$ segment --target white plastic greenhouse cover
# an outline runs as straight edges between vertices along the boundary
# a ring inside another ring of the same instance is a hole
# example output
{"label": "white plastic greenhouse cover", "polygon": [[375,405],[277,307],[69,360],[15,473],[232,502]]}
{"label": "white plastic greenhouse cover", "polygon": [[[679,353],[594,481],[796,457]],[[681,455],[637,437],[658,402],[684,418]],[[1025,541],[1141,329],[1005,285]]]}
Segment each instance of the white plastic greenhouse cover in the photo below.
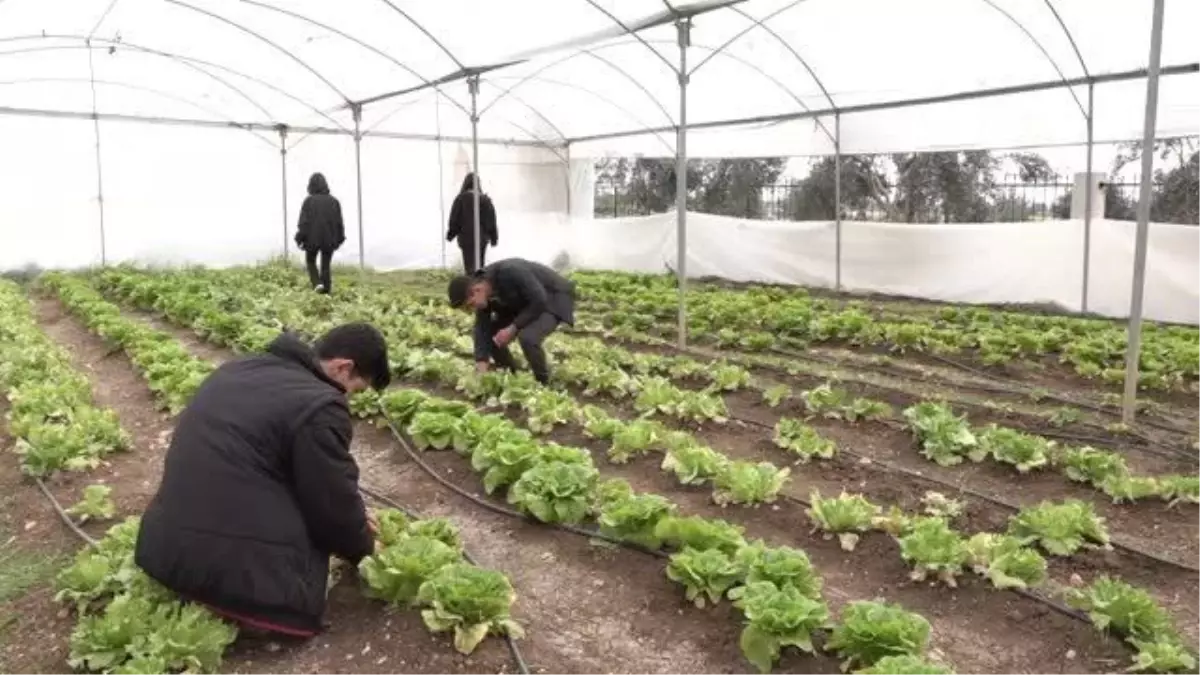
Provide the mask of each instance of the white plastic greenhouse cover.
{"label": "white plastic greenhouse cover", "polygon": [[[271,126],[316,127],[350,133],[355,103],[364,102],[361,127],[367,134],[467,138],[471,133],[466,73],[481,72],[479,137],[571,148],[574,157],[614,154],[673,154],[678,105],[676,14],[694,14],[689,54],[688,121],[699,128],[689,138],[691,156],[832,154],[832,112],[841,111],[843,153],[978,147],[1041,146],[1084,142],[1088,80],[1095,77],[1095,142],[1136,139],[1140,136],[1144,82],[1152,3],[1146,0],[654,0],[339,0],[0,0],[0,105],[8,112],[46,110],[108,114],[262,125],[258,132],[269,146],[277,143]],[[1161,60],[1168,75],[1162,80],[1158,118],[1159,136],[1195,133],[1200,122],[1200,45],[1193,33],[1200,20],[1200,1],[1168,1]],[[873,106],[991,90],[1009,91],[1008,95],[896,108]],[[737,126],[726,121],[764,120]]]}

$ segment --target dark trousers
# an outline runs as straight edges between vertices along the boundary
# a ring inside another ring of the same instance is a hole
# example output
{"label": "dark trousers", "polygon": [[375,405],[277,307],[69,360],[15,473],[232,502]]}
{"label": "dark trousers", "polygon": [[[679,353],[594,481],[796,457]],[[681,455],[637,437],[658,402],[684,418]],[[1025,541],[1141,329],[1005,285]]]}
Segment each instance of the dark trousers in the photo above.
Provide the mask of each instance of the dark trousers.
{"label": "dark trousers", "polygon": [[[559,321],[555,315],[545,312],[517,333],[517,340],[535,378],[542,384],[547,384],[549,377],[549,371],[542,343],[557,328]],[[517,369],[508,347],[500,348],[490,339],[498,331],[511,324],[511,322],[496,322],[486,329],[489,335],[488,342],[491,360],[499,367],[511,370]]]}
{"label": "dark trousers", "polygon": [[[327,249],[317,250],[305,250],[305,260],[310,282],[315,289],[319,285],[324,293],[329,293],[331,289],[331,262],[333,251]],[[318,256],[320,265],[318,270]]]}
{"label": "dark trousers", "polygon": [[[470,248],[464,247],[459,250],[461,250],[464,273],[469,275],[477,270],[474,261],[474,253]],[[478,268],[482,268],[486,264],[485,260],[486,254],[486,245],[479,247],[479,263]]]}

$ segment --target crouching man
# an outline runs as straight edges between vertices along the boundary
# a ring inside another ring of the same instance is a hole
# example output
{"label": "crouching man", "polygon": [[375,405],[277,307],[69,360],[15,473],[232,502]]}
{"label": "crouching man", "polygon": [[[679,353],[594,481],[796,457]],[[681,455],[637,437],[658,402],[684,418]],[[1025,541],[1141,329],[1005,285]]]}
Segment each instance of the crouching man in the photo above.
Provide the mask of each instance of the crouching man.
{"label": "crouching man", "polygon": [[474,337],[474,354],[478,372],[486,372],[493,361],[500,368],[514,369],[514,363],[508,347],[513,340],[517,340],[536,379],[543,384],[548,381],[549,371],[542,343],[561,323],[574,324],[574,284],[543,264],[514,258],[496,262],[469,276],[460,276],[451,280],[448,288],[449,302],[454,307],[475,312]]}
{"label": "crouching man", "polygon": [[311,346],[285,332],[261,355],[238,359],[222,365],[207,378],[180,416],[166,456],[162,483],[141,521],[135,559],[139,567],[163,585],[252,631],[307,638],[321,631],[331,554],[355,563],[374,551],[374,527],[358,491],[358,468],[350,453],[352,430],[346,395],[372,387],[382,390],[390,381],[386,345],[379,331],[367,324],[347,324],[332,329]]}

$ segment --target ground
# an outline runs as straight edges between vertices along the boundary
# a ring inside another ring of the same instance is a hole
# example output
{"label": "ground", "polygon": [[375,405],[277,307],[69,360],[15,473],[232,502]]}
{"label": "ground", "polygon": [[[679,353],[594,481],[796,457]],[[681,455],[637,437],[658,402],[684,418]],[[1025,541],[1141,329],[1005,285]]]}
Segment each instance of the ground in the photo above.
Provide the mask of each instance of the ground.
{"label": "ground", "polygon": [[[1168,610],[1191,644],[1197,641],[1200,545],[1194,504],[1168,509],[1159,501],[1114,506],[1101,494],[1048,473],[1019,476],[995,463],[942,468],[916,454],[910,433],[896,426],[816,419],[811,424],[845,451],[831,461],[793,467],[792,479],[779,502],[752,509],[715,506],[707,489],[680,487],[649,455],[619,466],[605,460],[605,446],[570,426],[555,429],[547,439],[590,450],[605,477],[624,477],[636,490],[666,495],[686,514],[728,519],[746,527],[748,537],[805,549],[824,579],[824,596],[833,608],[852,600],[882,597],[925,615],[933,625],[932,650],[962,672],[1110,672],[1126,668],[1130,651],[1119,641],[1038,601],[998,590],[969,575],[956,590],[911,581],[892,539],[868,535],[853,553],[809,530],[805,504],[814,489],[828,496],[848,489],[878,502],[916,509],[925,491],[964,492],[970,508],[956,527],[967,532],[1001,529],[1018,506],[1072,496],[1095,503],[1119,545],[1112,551],[1091,551],[1051,562],[1051,578],[1064,586],[1107,573],[1147,588]],[[529,631],[520,648],[536,672],[744,672],[752,668],[738,651],[739,614],[727,604],[697,611],[663,572],[663,560],[485,510],[438,484],[404,454],[390,432],[362,420],[356,424],[353,449],[366,487],[423,514],[447,517],[460,527],[468,550],[481,564],[507,573],[519,595],[513,614]],[[503,642],[491,638],[471,657],[458,655],[443,636],[429,636],[416,612],[388,610],[364,597],[351,574],[332,591],[326,633],[303,645],[248,641],[234,646],[223,667],[234,672],[512,672],[514,664]],[[10,456],[0,467],[0,668],[9,672],[54,672],[66,669],[67,638],[75,619],[52,600],[52,576],[80,546]],[[67,347],[77,368],[89,376],[98,405],[115,409],[136,448],[92,473],[56,475],[49,488],[64,505],[75,502],[84,486],[99,481],[113,486],[121,516],[140,513],[155,491],[173,424],[126,356],[94,335],[50,294],[37,293],[38,322],[55,341]],[[917,354],[882,360],[834,345],[813,349],[800,373],[756,366],[754,375],[805,390],[826,381],[824,369],[836,370],[853,393],[905,406],[935,394],[952,396],[976,425],[991,422],[1053,434],[1043,414],[1057,405],[1003,392],[980,392],[981,379]],[[803,413],[794,401],[776,409],[763,406],[757,394],[737,391],[726,396],[732,419],[728,424],[690,426],[688,430],[733,459],[787,463],[769,439],[777,419]],[[1188,435],[1140,426],[1141,437],[1109,432],[1099,423],[1065,428],[1123,452],[1135,472],[1196,472],[1195,453],[1158,451],[1190,447]],[[126,305],[127,314],[175,336],[196,356],[216,363],[232,357],[232,351],[206,343],[186,328]],[[1111,390],[1053,368],[1016,376],[1017,380],[1069,396],[1096,395]],[[475,495],[483,492],[469,462],[454,453],[428,453],[423,456],[441,476]],[[1197,411],[1194,394],[1157,395],[1166,419],[1182,420],[1194,430]],[[788,655],[775,672],[839,672],[835,657]],[[631,418],[629,404],[570,390],[576,398]],[[397,292],[436,291],[408,277],[394,281]],[[632,352],[667,353],[668,348],[630,342],[621,345]],[[455,399],[458,393],[436,385],[402,383]],[[707,348],[697,348],[697,359],[721,356]],[[84,526],[98,536],[104,524]]]}

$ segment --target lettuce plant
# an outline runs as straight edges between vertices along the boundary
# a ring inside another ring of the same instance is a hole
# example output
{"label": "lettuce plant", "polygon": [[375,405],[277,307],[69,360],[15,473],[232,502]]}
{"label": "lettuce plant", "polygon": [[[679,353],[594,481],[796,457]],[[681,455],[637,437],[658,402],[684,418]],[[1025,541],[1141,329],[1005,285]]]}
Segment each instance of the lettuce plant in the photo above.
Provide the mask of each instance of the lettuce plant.
{"label": "lettuce plant", "polygon": [[1010,519],[1008,531],[1024,544],[1037,543],[1051,555],[1065,556],[1073,554],[1085,545],[1108,546],[1109,539],[1103,518],[1096,515],[1093,505],[1076,499],[1069,499],[1059,503],[1044,501],[1035,506],[1023,508]]}
{"label": "lettuce plant", "polygon": [[543,522],[576,524],[582,521],[588,513],[598,474],[595,468],[588,465],[557,462],[538,463],[525,471],[509,490],[508,501]]}
{"label": "lettuce plant", "polygon": [[961,535],[951,529],[944,519],[932,517],[922,517],[913,522],[905,535],[898,539],[903,559],[915,568],[910,577],[917,582],[932,576],[951,587],[957,586],[956,576],[960,574],[967,557],[966,547]]}
{"label": "lettuce plant", "polygon": [[925,652],[930,632],[930,623],[923,617],[896,605],[873,601],[857,601],[849,604],[843,609],[841,622],[834,627],[825,645],[826,649],[838,653],[843,659],[843,671],[855,666],[869,667],[889,656],[919,656]]}
{"label": "lettuce plant", "polygon": [[652,494],[630,494],[619,498],[610,499],[602,504],[597,520],[600,530],[604,534],[651,549],[660,549],[663,541],[656,531],[658,523],[675,512],[676,507],[663,496]]}
{"label": "lettuce plant", "polygon": [[860,495],[852,495],[844,492],[837,498],[823,499],[818,491],[814,491],[810,497],[811,505],[807,512],[813,523],[813,531],[823,530],[827,539],[837,536],[843,550],[852,551],[856,546],[861,532],[872,530],[874,519],[880,514],[880,508]]}
{"label": "lettuce plant", "polygon": [[394,544],[382,548],[359,562],[359,573],[365,583],[367,594],[396,606],[408,606],[415,603],[420,586],[443,567],[460,561],[461,555],[459,551],[436,539],[416,536],[408,536]]}
{"label": "lettuce plant", "polygon": [[781,469],[768,462],[755,463],[735,461],[724,466],[715,477],[713,499],[715,503],[723,507],[732,504],[755,505],[774,502],[787,480],[791,470],[787,468]]}
{"label": "lettuce plant", "polygon": [[813,634],[825,626],[829,618],[829,613],[825,603],[818,598],[807,596],[793,586],[778,587],[767,580],[748,583],[741,595],[740,607],[745,617],[745,624],[739,641],[742,652],[762,673],[769,673],[784,647],[793,646],[805,652],[811,653],[815,652],[812,640]]}
{"label": "lettuce plant", "polygon": [[773,442],[776,446],[796,456],[798,463],[806,463],[815,457],[826,459],[832,458],[837,450],[833,441],[822,437],[816,430],[800,421],[792,418],[781,418],[774,428]]}
{"label": "lettuce plant", "polygon": [[429,608],[422,611],[422,617],[427,627],[435,633],[453,631],[455,648],[461,653],[470,654],[489,633],[517,638],[523,637],[525,631],[510,616],[511,606],[516,596],[511,584],[504,574],[463,563],[444,566],[418,589],[417,602]]}
{"label": "lettuce plant", "polygon": [[707,601],[716,605],[728,589],[740,580],[740,568],[730,555],[717,548],[699,549],[687,547],[671,556],[666,569],[667,577],[685,586],[686,598],[699,608],[703,608]]}
{"label": "lettuce plant", "polygon": [[667,450],[661,466],[662,470],[673,472],[680,483],[684,485],[698,485],[710,480],[719,474],[730,463],[727,457],[708,447],[696,444],[689,444]]}

